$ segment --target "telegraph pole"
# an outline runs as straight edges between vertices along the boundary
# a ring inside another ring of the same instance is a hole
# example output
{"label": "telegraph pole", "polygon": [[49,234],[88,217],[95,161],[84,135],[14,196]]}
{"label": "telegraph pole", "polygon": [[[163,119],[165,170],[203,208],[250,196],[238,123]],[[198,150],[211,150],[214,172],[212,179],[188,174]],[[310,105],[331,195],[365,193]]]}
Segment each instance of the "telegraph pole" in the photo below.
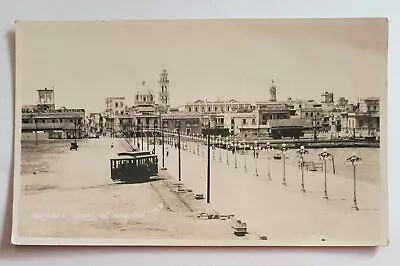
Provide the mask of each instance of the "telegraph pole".
{"label": "telegraph pole", "polygon": [[208,133],[207,138],[207,155],[208,153],[207,160],[207,203],[210,203],[210,169],[211,167],[210,162],[211,164],[210,155],[210,136]]}
{"label": "telegraph pole", "polygon": [[180,122],[177,124],[179,125],[178,128],[178,165],[179,177],[179,181],[181,181],[181,150],[180,133]]}

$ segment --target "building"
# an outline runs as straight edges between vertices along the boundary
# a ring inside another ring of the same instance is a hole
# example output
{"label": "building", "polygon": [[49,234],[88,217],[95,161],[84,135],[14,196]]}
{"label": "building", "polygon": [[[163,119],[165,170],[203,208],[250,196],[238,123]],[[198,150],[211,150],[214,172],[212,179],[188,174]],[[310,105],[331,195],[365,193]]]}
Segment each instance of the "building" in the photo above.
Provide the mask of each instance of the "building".
{"label": "building", "polygon": [[276,102],[277,100],[277,89],[274,83],[274,80],[272,80],[272,83],[269,90],[270,96],[270,102]]}
{"label": "building", "polygon": [[164,66],[163,69],[161,73],[160,74],[159,80],[158,82],[160,87],[159,96],[159,105],[162,112],[164,113],[168,112],[168,110],[170,107],[170,101],[169,88],[169,84],[168,73]]}
{"label": "building", "polygon": [[[228,113],[224,114],[223,118],[216,118],[219,119],[224,119],[220,122],[224,123],[224,128],[228,128],[230,133],[234,135],[239,136],[259,135],[260,131],[259,122],[259,115],[258,111],[249,111],[251,112],[246,112]],[[219,122],[217,119],[217,123]]]}
{"label": "building", "polygon": [[379,136],[380,132],[380,109],[379,98],[375,97],[370,97],[365,99],[359,100],[357,107],[355,111],[347,112],[342,112],[341,117],[341,127],[344,132],[351,136]]}
{"label": "building", "polygon": [[200,114],[178,113],[174,114],[162,114],[161,116],[162,124],[164,129],[167,130],[177,131],[178,129],[182,132],[186,133],[187,134],[196,134],[200,135],[202,132],[202,115]]}
{"label": "building", "polygon": [[321,98],[321,103],[332,103],[333,105],[334,101],[334,97],[333,93],[325,91],[325,92],[321,94],[322,100]]}
{"label": "building", "polygon": [[246,102],[240,102],[233,99],[232,99],[228,101],[219,101],[221,100],[213,101],[209,102],[209,101],[198,100],[192,103],[189,103],[185,104],[184,112],[188,113],[214,114],[234,112],[238,110],[245,109],[252,109],[253,107],[252,103]]}
{"label": "building", "polygon": [[120,131],[118,120],[118,117],[122,116],[125,114],[126,108],[125,101],[125,97],[107,97],[105,103],[106,107],[105,112],[105,121],[106,119],[105,126],[106,131],[110,134],[114,134],[114,132],[116,132]]}
{"label": "building", "polygon": [[291,115],[291,110],[289,106],[284,102],[257,102],[256,105],[256,110],[258,111],[259,115],[259,120],[260,126],[265,125],[267,125],[267,121],[271,120],[282,119],[289,119]]}
{"label": "building", "polygon": [[46,88],[42,90],[38,90],[38,104],[34,105],[22,106],[22,126],[21,124],[22,139],[25,140],[40,138],[38,139],[63,139],[82,138],[86,136],[85,119],[85,109],[70,109],[63,107],[56,109],[54,97],[55,94],[54,89],[48,89]]}
{"label": "building", "polygon": [[282,119],[268,120],[267,125],[268,131],[271,137],[275,139],[279,139],[287,137],[292,138],[297,138],[297,139],[303,136],[304,135],[304,131],[308,129],[311,126],[308,120],[300,118],[294,118],[292,119]]}

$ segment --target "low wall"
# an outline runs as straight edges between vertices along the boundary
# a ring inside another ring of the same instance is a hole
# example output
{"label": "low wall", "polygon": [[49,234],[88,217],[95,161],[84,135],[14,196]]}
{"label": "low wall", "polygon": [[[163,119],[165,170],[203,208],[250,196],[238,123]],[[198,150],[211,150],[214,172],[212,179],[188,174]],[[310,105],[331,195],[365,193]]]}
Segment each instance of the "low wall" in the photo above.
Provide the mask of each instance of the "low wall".
{"label": "low wall", "polygon": [[[36,133],[21,133],[21,140],[24,141],[36,141]],[[37,135],[37,140],[48,140],[49,138],[49,134],[45,132],[38,132]]]}

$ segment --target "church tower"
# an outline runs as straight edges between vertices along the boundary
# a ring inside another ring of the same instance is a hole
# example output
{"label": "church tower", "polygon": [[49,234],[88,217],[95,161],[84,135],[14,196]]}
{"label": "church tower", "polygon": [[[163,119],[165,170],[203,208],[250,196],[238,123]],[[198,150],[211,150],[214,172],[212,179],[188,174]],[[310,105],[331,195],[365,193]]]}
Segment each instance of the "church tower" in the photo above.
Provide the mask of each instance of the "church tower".
{"label": "church tower", "polygon": [[274,80],[272,80],[272,84],[269,90],[270,94],[270,101],[272,102],[276,102],[277,98],[276,96],[277,94],[277,90],[275,84],[274,85]]}
{"label": "church tower", "polygon": [[164,108],[168,108],[170,106],[169,95],[169,86],[168,73],[164,66],[163,65],[163,69],[161,73],[160,72],[160,77],[158,82],[160,86],[160,90],[159,94],[160,100],[160,105],[164,107]]}

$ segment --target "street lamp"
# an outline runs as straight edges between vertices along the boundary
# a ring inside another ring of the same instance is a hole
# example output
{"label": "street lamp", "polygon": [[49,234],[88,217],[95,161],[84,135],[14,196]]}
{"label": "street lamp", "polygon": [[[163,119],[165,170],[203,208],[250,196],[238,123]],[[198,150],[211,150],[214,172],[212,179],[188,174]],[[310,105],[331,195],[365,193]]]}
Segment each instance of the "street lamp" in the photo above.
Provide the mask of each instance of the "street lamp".
{"label": "street lamp", "polygon": [[244,169],[247,173],[247,161],[246,163],[247,159],[246,161],[247,153],[247,145],[243,139],[242,144],[244,152]]}
{"label": "street lamp", "polygon": [[306,192],[304,182],[304,156],[308,154],[309,152],[303,147],[305,146],[301,146],[297,153],[300,158],[301,172],[301,191]]}
{"label": "street lamp", "polygon": [[255,166],[255,175],[258,176],[258,166],[257,162],[258,164],[257,159],[258,155],[257,153],[259,149],[259,146],[257,141],[254,141],[254,150]]}
{"label": "street lamp", "polygon": [[225,145],[227,153],[226,152],[227,156],[226,159],[227,157],[227,165],[229,165],[229,151],[228,147],[229,143],[229,139],[230,138],[226,137]]}
{"label": "street lamp", "polygon": [[326,148],[324,148],[322,153],[319,154],[319,159],[324,161],[324,197],[322,198],[329,199],[328,196],[327,189],[327,185],[326,162],[328,160],[332,157],[332,154],[328,153]]}
{"label": "street lamp", "polygon": [[204,156],[204,147],[205,145],[204,144],[204,139],[205,141],[204,136],[205,135],[201,134],[201,148],[203,158]]}
{"label": "street lamp", "polygon": [[214,135],[212,137],[211,135],[211,140],[213,153],[212,156],[213,160],[215,160],[215,143],[216,139]]}
{"label": "street lamp", "polygon": [[356,165],[362,162],[362,160],[360,157],[356,156],[356,153],[353,153],[352,156],[347,159],[347,163],[352,164],[353,168],[353,183],[354,181],[353,188],[353,204],[352,209],[359,211],[357,210],[359,210],[357,202],[356,185]]}
{"label": "street lamp", "polygon": [[235,158],[234,156],[235,162],[235,168],[237,168],[237,141],[235,137],[234,140],[233,146],[234,150],[234,152]]}
{"label": "street lamp", "polygon": [[285,143],[283,143],[281,149],[283,156],[283,180],[282,185],[287,185],[286,180],[286,171],[285,167],[286,161],[286,152],[288,149]]}
{"label": "street lamp", "polygon": [[180,123],[177,130],[178,136],[178,171],[179,181],[181,181],[181,150],[180,133]]}
{"label": "street lamp", "polygon": [[196,135],[197,143],[197,155],[200,155],[200,145],[202,145],[200,137],[202,135],[198,134]]}
{"label": "street lamp", "polygon": [[218,138],[219,155],[220,163],[222,163],[222,156],[221,151],[222,153],[222,147],[221,149],[222,142],[221,135],[219,135]]}
{"label": "street lamp", "polygon": [[266,147],[267,155],[268,172],[268,179],[271,180],[271,175],[270,160],[271,159],[270,156],[271,147],[270,142],[268,142]]}
{"label": "street lamp", "polygon": [[34,121],[35,125],[35,145],[38,145],[38,137],[37,133],[38,129],[37,120],[33,114],[30,115],[30,116],[33,121]]}

